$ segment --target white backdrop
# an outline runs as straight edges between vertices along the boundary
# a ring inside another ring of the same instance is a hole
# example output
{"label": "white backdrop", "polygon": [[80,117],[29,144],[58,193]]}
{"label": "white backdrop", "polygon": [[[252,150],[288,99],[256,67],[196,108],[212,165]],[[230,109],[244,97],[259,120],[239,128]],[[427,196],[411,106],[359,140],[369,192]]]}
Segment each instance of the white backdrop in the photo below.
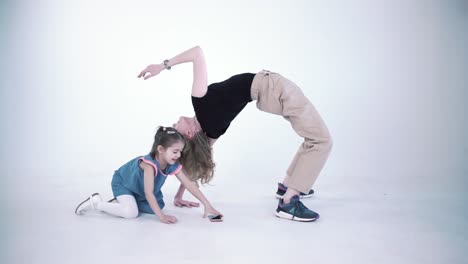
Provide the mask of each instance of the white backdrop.
{"label": "white backdrop", "polygon": [[[353,177],[353,182],[401,183],[400,187],[408,190],[434,188],[465,190],[466,158],[466,76],[466,3],[462,1],[434,2],[352,1],[348,3],[299,1],[287,4],[269,1],[221,3],[217,1],[178,2],[140,1],[16,1],[2,6],[2,113],[2,163],[7,165],[9,179],[16,179],[18,157],[29,161],[22,165],[34,171],[55,171],[49,175],[61,177],[79,168],[96,175],[105,174],[132,156],[147,152],[157,125],[170,125],[181,115],[193,116],[190,99],[191,66],[183,65],[146,82],[136,78],[137,73],[149,63],[157,63],[195,45],[199,45],[204,49],[208,63],[210,82],[221,81],[236,73],[255,72],[264,68],[279,72],[298,83],[323,115],[335,140],[335,147],[327,169],[333,171],[332,178],[340,182],[346,174],[358,171]],[[266,165],[278,153],[282,160],[295,151],[297,144],[285,144],[285,137],[294,142],[299,142],[284,120],[261,113],[251,103],[217,146],[218,163],[235,159],[235,167],[245,162]],[[390,172],[391,177],[378,176],[381,171]]]}
{"label": "white backdrop", "polygon": [[[145,82],[135,77],[149,63],[158,63],[196,45],[203,47],[208,64],[209,82],[218,82],[238,73],[267,69],[278,72],[296,82],[315,105],[327,124],[334,139],[334,150],[315,188],[329,191],[335,195],[361,193],[388,193],[408,195],[435,193],[442,195],[457,194],[461,201],[467,201],[468,145],[467,107],[468,5],[466,1],[182,1],[26,1],[2,1],[0,17],[1,27],[1,153],[3,200],[7,202],[3,226],[8,238],[15,238],[14,224],[21,216],[21,211],[40,201],[68,197],[72,204],[96,189],[111,196],[109,182],[113,171],[129,159],[149,152],[157,125],[172,125],[180,115],[193,116],[190,98],[191,66],[181,65]],[[282,118],[262,113],[251,103],[232,124],[228,132],[215,145],[217,168],[215,188],[207,187],[214,194],[231,193],[245,185],[255,200],[255,193],[274,191],[276,181],[281,180],[289,162],[301,141]],[[167,189],[170,197],[175,189],[176,183],[170,182]],[[455,212],[466,217],[466,205],[462,205],[463,212]],[[42,210],[55,210],[45,204]]]}

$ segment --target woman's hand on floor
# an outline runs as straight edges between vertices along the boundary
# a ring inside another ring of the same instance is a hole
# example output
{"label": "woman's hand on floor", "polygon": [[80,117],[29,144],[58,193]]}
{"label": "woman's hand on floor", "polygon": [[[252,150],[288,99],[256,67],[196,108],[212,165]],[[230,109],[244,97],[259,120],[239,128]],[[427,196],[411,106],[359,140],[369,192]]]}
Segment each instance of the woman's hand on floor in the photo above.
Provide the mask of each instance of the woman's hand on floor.
{"label": "woman's hand on floor", "polygon": [[181,199],[182,198],[174,198],[174,205],[178,207],[187,207],[191,208],[192,207],[199,207],[200,205],[199,203]]}

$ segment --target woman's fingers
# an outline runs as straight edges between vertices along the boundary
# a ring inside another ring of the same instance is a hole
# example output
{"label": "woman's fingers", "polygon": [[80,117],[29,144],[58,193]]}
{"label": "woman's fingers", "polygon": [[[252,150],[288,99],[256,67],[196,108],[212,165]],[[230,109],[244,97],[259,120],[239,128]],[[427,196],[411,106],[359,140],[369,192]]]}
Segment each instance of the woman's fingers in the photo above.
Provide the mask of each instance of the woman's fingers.
{"label": "woman's fingers", "polygon": [[199,203],[195,202],[193,202],[185,200],[175,200],[174,203],[175,206],[180,207],[190,207],[188,208],[195,207],[199,207],[200,205]]}
{"label": "woman's fingers", "polygon": [[145,75],[144,80],[146,80],[156,75],[157,74],[150,74],[146,76]]}
{"label": "woman's fingers", "polygon": [[147,67],[145,69],[141,71],[139,75],[136,77],[140,78],[145,76],[144,75],[148,72]]}
{"label": "woman's fingers", "polygon": [[189,202],[190,207],[198,207],[201,205],[199,203],[195,202]]}

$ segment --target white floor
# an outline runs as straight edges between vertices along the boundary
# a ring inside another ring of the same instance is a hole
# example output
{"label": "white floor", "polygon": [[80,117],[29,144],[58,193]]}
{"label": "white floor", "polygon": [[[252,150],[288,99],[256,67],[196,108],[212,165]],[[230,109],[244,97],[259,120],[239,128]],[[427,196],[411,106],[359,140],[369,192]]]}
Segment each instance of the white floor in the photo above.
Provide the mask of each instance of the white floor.
{"label": "white floor", "polygon": [[[21,196],[13,203],[9,195],[6,201],[6,213],[2,215],[3,239],[8,242],[3,245],[4,263],[237,263],[299,263],[303,262],[338,263],[467,263],[466,249],[468,245],[467,193],[449,193],[431,192],[404,193],[392,188],[373,188],[359,189],[357,185],[322,184],[316,188],[317,194],[303,203],[321,214],[319,221],[308,223],[300,223],[276,218],[273,214],[277,201],[273,196],[275,185],[273,179],[267,186],[254,181],[247,186],[230,182],[219,182],[216,187],[204,187],[203,190],[217,208],[225,214],[225,222],[213,223],[201,218],[202,212],[200,208],[176,208],[169,203],[177,185],[177,180],[171,178],[165,187],[167,205],[166,212],[175,215],[180,221],[174,225],[161,224],[153,215],[142,214],[139,218],[131,220],[120,219],[100,213],[78,216],[73,213],[75,205],[94,188],[87,182],[78,179],[72,186],[64,179],[45,178],[43,174],[34,176],[44,178],[18,192]],[[100,191],[106,198],[110,198],[110,188]]]}

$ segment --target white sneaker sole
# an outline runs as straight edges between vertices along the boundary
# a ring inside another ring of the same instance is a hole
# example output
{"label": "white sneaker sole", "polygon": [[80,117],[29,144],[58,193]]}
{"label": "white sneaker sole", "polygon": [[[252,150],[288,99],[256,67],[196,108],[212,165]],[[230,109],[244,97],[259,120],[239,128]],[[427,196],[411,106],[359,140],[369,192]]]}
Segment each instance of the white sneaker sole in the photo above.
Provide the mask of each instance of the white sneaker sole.
{"label": "white sneaker sole", "polygon": [[[299,195],[300,199],[308,198],[313,196],[313,194],[310,194],[306,195]],[[284,196],[284,195],[282,196],[278,194],[277,194],[274,196],[278,199],[282,199]]]}
{"label": "white sneaker sole", "polygon": [[79,210],[81,206],[85,204],[87,202],[93,197],[97,195],[99,195],[99,193],[94,193],[89,197],[87,198],[77,206],[75,210],[75,214],[79,215],[83,215],[84,213],[84,212]]}
{"label": "white sneaker sole", "polygon": [[305,222],[311,222],[317,220],[318,218],[307,219],[303,218],[295,217],[282,211],[278,212],[276,212],[275,215],[280,218],[296,221]]}

